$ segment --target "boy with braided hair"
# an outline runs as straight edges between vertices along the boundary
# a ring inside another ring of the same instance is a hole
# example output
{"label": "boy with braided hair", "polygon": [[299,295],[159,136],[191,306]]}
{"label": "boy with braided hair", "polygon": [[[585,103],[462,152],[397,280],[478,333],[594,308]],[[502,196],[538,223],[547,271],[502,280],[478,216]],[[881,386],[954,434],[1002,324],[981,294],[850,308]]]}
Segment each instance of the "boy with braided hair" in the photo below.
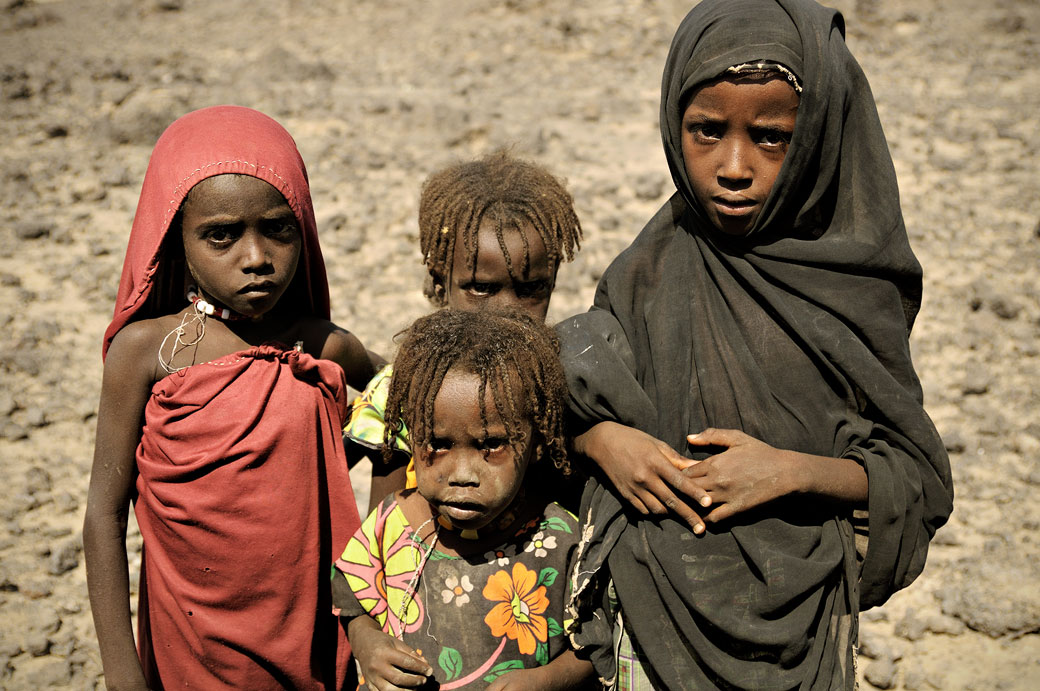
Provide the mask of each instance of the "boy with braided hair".
{"label": "boy with braided hair", "polygon": [[[545,320],[560,263],[572,260],[583,233],[570,196],[562,182],[541,166],[519,158],[503,149],[474,160],[459,162],[432,174],[423,185],[419,207],[420,249],[429,274],[423,291],[436,306],[468,311],[519,310],[541,322]],[[392,366],[387,366],[372,380],[356,402],[344,435],[347,443],[378,450],[384,449],[385,407]],[[370,509],[391,491],[414,485],[406,426],[390,440],[389,462],[374,462]]]}

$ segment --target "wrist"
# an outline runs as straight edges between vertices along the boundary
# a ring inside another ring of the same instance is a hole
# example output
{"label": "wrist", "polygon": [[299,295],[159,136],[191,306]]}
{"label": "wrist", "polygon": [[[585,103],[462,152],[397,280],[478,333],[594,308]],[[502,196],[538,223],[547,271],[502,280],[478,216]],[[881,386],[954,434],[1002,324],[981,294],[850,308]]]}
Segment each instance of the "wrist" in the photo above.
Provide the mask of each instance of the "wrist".
{"label": "wrist", "polygon": [[817,473],[814,467],[814,458],[806,454],[788,450],[784,454],[786,470],[785,475],[789,481],[788,493],[802,495],[813,494],[817,489],[816,479]]}
{"label": "wrist", "polygon": [[591,426],[587,430],[573,438],[572,445],[573,450],[579,455],[591,458],[595,456],[594,448],[598,437],[605,426],[611,424],[608,422],[600,422]]}

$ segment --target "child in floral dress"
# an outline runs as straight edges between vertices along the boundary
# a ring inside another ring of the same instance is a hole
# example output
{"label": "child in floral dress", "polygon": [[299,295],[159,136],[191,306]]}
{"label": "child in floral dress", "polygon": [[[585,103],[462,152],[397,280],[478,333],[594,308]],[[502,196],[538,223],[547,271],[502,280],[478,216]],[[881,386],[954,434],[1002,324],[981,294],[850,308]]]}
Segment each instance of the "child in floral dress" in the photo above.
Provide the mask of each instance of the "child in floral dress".
{"label": "child in floral dress", "polygon": [[[555,503],[536,500],[543,493],[523,489],[529,464],[552,462],[565,474],[568,470],[561,426],[565,389],[553,331],[524,314],[475,313],[446,309],[418,320],[406,334],[396,361],[386,405],[390,420],[402,419],[409,429],[418,487],[393,493],[377,505],[348,544],[334,569],[333,598],[337,613],[348,620],[348,633],[366,688],[419,688],[434,678],[442,691],[453,689],[575,688],[592,679],[592,665],[575,657],[562,630],[568,565],[579,536],[575,517]],[[387,438],[398,431],[388,425]]]}

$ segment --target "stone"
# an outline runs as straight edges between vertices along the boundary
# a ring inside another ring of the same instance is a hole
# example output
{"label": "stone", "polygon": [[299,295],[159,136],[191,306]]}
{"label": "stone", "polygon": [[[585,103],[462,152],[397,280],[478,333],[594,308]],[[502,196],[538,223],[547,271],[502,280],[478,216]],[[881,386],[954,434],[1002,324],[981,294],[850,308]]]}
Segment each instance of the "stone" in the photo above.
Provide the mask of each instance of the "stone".
{"label": "stone", "polygon": [[35,240],[48,237],[57,225],[49,221],[30,220],[17,223],[14,228],[15,235],[18,239],[25,240]]}
{"label": "stone", "polygon": [[25,419],[28,426],[34,428],[38,428],[46,426],[48,423],[47,417],[43,409],[38,407],[33,407],[26,410],[26,415]]}
{"label": "stone", "polygon": [[46,493],[50,491],[52,487],[52,482],[50,474],[46,469],[39,467],[31,467],[26,474],[26,481],[25,492],[30,495],[34,495],[40,493]]}
{"label": "stone", "polygon": [[39,657],[49,654],[51,643],[46,634],[38,631],[34,631],[27,635],[23,646],[26,652],[35,657]]}
{"label": "stone", "polygon": [[896,680],[897,666],[892,660],[875,660],[866,666],[864,673],[864,678],[871,684],[877,688],[882,689],[890,689],[894,687]]}
{"label": "stone", "polygon": [[25,676],[28,688],[38,689],[49,688],[68,688],[72,675],[71,665],[66,659],[59,657],[49,657],[30,669]]}
{"label": "stone", "polygon": [[76,568],[79,564],[79,554],[81,547],[76,540],[71,540],[66,542],[51,554],[48,563],[48,572],[52,575],[61,575]]}
{"label": "stone", "polygon": [[632,184],[632,188],[636,198],[645,201],[653,201],[659,199],[663,193],[667,182],[664,176],[658,173],[645,173],[636,176]]}
{"label": "stone", "polygon": [[927,621],[917,615],[913,608],[908,608],[903,616],[895,625],[894,631],[899,636],[911,641],[917,641],[924,637],[928,630]]}

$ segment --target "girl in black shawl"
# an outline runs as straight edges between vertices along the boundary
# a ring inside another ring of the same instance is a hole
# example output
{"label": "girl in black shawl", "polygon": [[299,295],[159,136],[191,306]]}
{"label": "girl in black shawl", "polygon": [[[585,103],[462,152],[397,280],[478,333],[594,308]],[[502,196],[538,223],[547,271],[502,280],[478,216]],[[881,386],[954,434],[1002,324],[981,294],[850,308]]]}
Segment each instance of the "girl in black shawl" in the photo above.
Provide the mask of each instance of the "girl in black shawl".
{"label": "girl in black shawl", "polygon": [[879,605],[922,572],[930,539],[952,509],[950,467],[943,445],[922,406],[922,392],[910,358],[908,337],[921,300],[921,271],[905,233],[892,163],[866,78],[845,45],[842,15],[807,0],[706,0],[689,13],[675,35],[664,72],[660,118],[665,151],[677,191],[603,275],[592,309],[558,326],[580,434],[574,444],[600,465],[584,493],[581,518],[588,521],[573,579],[573,641],[590,655],[605,683],[617,682],[617,650],[630,647],[657,688],[852,689],[855,683],[854,654],[859,610]]}

